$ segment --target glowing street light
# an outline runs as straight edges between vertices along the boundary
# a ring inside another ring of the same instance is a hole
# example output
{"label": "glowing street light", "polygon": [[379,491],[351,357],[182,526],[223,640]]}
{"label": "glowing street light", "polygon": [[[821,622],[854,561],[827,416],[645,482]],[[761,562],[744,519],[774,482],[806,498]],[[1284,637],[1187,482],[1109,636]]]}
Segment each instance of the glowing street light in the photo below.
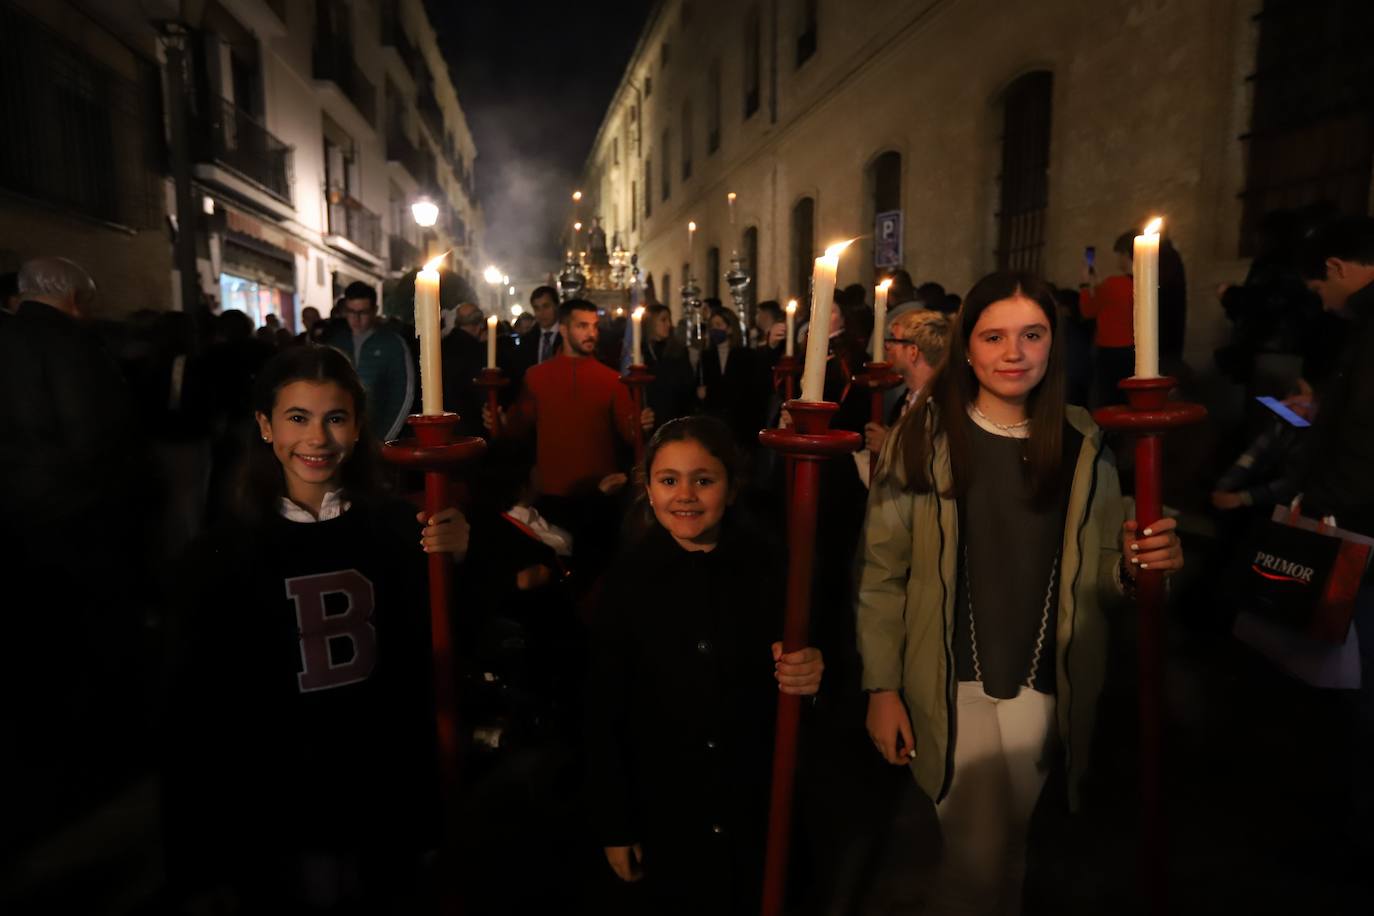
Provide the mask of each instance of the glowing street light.
{"label": "glowing street light", "polygon": [[438,207],[433,201],[426,197],[422,197],[410,205],[415,222],[422,228],[430,228],[436,224],[438,216]]}

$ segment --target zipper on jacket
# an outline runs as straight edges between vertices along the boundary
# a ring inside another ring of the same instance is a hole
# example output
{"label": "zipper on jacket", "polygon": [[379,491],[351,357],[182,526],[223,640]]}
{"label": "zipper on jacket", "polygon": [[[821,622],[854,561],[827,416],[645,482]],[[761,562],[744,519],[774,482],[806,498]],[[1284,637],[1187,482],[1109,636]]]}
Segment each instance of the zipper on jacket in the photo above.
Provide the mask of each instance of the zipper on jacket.
{"label": "zipper on jacket", "polygon": [[[1091,513],[1098,477],[1098,462],[1101,456],[1101,446],[1099,445],[1093,458],[1089,488],[1082,518],[1079,523],[1076,539],[1078,547],[1079,562],[1070,591],[1071,601],[1075,602],[1074,611],[1068,636],[1064,646],[1064,677],[1068,695],[1065,699],[1067,721],[1072,725],[1072,707],[1073,693],[1070,672],[1069,656],[1071,651],[1077,611],[1075,598],[1079,580],[1084,568],[1083,534],[1086,529]],[[1072,771],[1072,740],[1064,741],[1066,770]]]}
{"label": "zipper on jacket", "polygon": [[935,800],[937,804],[945,798],[952,781],[954,762],[955,720],[955,662],[951,646],[952,640],[952,622],[950,618],[950,602],[948,598],[948,587],[943,576],[943,561],[945,546],[945,538],[942,521],[942,498],[938,490],[935,472],[935,449],[932,448],[929,476],[934,492],[937,517],[937,529],[940,533],[937,573],[940,579],[942,594],[941,598],[942,616],[944,621],[943,646],[946,657],[946,705],[947,735],[944,776],[938,796]]}

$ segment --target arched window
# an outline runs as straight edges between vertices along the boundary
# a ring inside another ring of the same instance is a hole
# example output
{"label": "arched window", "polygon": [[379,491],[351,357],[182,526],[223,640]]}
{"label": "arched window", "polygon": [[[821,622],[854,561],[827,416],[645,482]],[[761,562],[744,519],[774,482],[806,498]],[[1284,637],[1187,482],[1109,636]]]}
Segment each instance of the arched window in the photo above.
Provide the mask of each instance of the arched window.
{"label": "arched window", "polygon": [[1325,202],[1336,205],[1343,214],[1370,213],[1371,163],[1374,159],[1374,113],[1370,105],[1367,50],[1359,38],[1374,28],[1374,7],[1364,0],[1330,0],[1324,3],[1296,4],[1265,0],[1257,21],[1259,28],[1255,72],[1247,78],[1254,90],[1250,129],[1244,139],[1248,151],[1239,254],[1253,256],[1261,244],[1260,229],[1264,216],[1271,211]]}
{"label": "arched window", "polygon": [[791,222],[792,244],[792,291],[805,308],[810,296],[810,283],[815,255],[814,198],[804,197],[794,205]]}
{"label": "arched window", "polygon": [[684,182],[691,178],[692,172],[693,138],[693,115],[691,99],[684,101],[681,114],[682,125],[681,150],[681,166],[682,178]]}
{"label": "arched window", "polygon": [[998,222],[997,264],[999,269],[1039,272],[1046,238],[1052,90],[1053,77],[1049,71],[1036,71],[1021,77],[1011,84],[1003,95],[1003,127]]}
{"label": "arched window", "polygon": [[886,151],[875,158],[866,169],[865,182],[869,197],[869,217],[873,227],[872,246],[872,260],[873,274],[868,275],[870,280],[878,273],[901,266],[903,259],[903,227],[901,181],[902,155],[895,151]]}
{"label": "arched window", "polygon": [[746,291],[746,299],[751,309],[758,303],[757,292],[760,282],[758,258],[759,244],[757,227],[749,227],[744,231],[742,239],[742,256],[745,270],[749,272],[751,277],[751,282]]}

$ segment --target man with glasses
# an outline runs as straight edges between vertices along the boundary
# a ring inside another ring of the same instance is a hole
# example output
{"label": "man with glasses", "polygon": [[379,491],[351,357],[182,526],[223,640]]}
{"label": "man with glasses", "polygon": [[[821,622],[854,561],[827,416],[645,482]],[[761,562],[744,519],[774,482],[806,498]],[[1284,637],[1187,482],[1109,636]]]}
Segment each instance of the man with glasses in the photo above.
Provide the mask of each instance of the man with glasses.
{"label": "man with glasses", "polygon": [[864,428],[866,450],[874,454],[880,452],[891,430],[924,390],[945,358],[948,346],[950,331],[949,317],[933,310],[908,310],[892,319],[888,324],[884,345],[885,358],[902,378],[905,388],[900,390],[885,425],[869,421]]}
{"label": "man with glasses", "polygon": [[379,324],[377,291],[370,285],[359,281],[351,283],[345,290],[343,312],[348,326],[329,336],[325,342],[346,354],[354,365],[368,398],[367,411],[369,427],[381,441],[397,438],[415,399],[415,372],[410,349],[401,336]]}

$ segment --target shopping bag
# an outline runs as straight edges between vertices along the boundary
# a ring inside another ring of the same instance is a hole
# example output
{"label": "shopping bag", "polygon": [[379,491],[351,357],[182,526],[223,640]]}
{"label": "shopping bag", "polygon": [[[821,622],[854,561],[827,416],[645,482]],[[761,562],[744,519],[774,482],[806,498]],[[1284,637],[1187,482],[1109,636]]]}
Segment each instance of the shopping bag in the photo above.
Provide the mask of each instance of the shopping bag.
{"label": "shopping bag", "polygon": [[1262,524],[1245,555],[1240,572],[1241,608],[1320,642],[1343,644],[1349,633],[1357,593],[1374,549],[1374,539],[1348,532],[1325,522],[1302,517],[1297,500],[1292,507],[1276,506],[1269,521]]}

